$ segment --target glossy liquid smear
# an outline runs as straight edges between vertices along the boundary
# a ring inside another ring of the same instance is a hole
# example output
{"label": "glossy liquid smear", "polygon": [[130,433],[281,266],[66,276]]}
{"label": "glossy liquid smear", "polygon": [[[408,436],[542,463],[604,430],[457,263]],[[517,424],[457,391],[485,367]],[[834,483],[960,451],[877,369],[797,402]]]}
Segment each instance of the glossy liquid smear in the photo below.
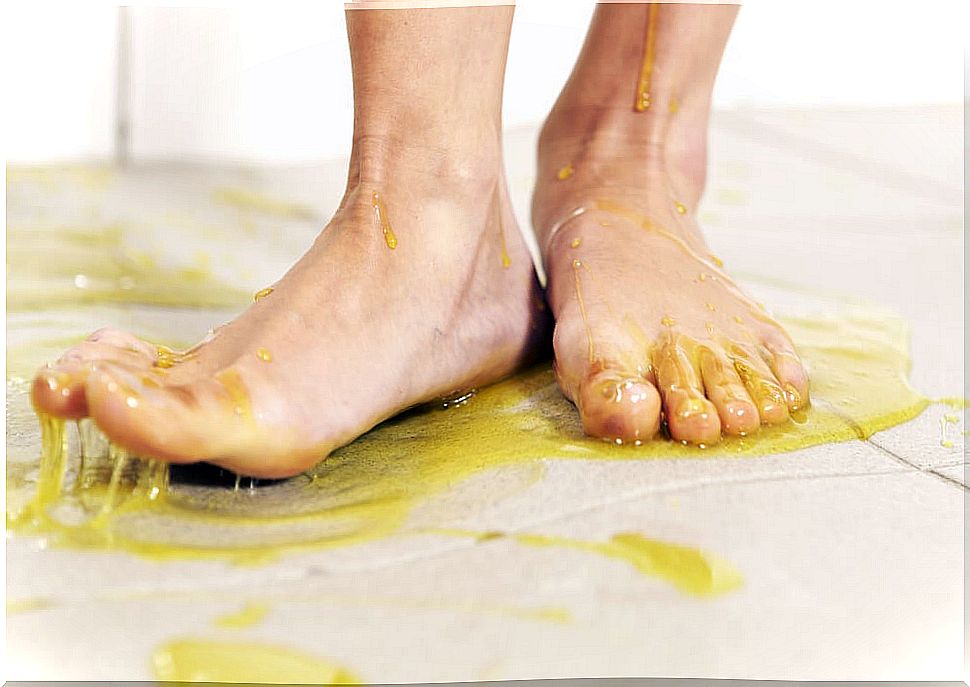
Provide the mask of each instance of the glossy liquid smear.
{"label": "glossy liquid smear", "polygon": [[659,5],[656,3],[649,4],[644,49],[644,55],[638,80],[636,96],[634,107],[637,112],[642,112],[648,109],[651,104],[650,86],[654,62],[656,27]]}
{"label": "glossy liquid smear", "polygon": [[672,585],[685,594],[697,596],[712,596],[732,591],[742,585],[742,577],[730,564],[717,557],[694,548],[648,538],[633,532],[616,533],[608,542],[589,541],[570,538],[527,533],[507,534],[500,532],[477,532],[466,530],[431,530],[439,534],[464,537],[472,537],[479,541],[488,541],[507,537],[525,546],[568,548],[624,561],[645,576],[658,578]]}
{"label": "glossy liquid smear", "polygon": [[[812,405],[793,421],[702,449],[659,438],[639,446],[617,446],[584,436],[575,408],[562,397],[549,365],[541,365],[480,391],[465,403],[446,408],[422,407],[386,422],[328,457],[305,475],[251,490],[176,484],[161,498],[151,498],[141,476],[151,463],[134,458],[111,489],[112,464],[108,455],[86,457],[85,470],[100,477],[83,483],[69,477],[77,471],[69,462],[63,422],[45,417],[40,477],[29,474],[36,464],[8,463],[7,524],[15,533],[42,536],[53,546],[121,549],[153,558],[220,558],[242,564],[259,564],[290,551],[351,545],[400,532],[413,508],[476,474],[499,468],[527,475],[522,490],[538,479],[533,470],[545,459],[629,460],[749,457],[780,453],[825,443],[862,438],[917,416],[930,402],[909,387],[906,325],[884,313],[850,309],[839,317],[781,318],[812,374]],[[112,503],[108,517],[95,517],[108,499]],[[447,523],[450,515],[444,511],[438,521]]]}
{"label": "glossy liquid smear", "polygon": [[378,191],[372,194],[372,205],[374,212],[374,224],[382,232],[385,243],[389,249],[395,249],[397,246],[397,238],[391,226],[386,207]]}
{"label": "glossy liquid smear", "polygon": [[151,658],[156,681],[270,684],[361,684],[360,679],[346,669],[321,658],[279,646],[250,642],[232,642],[201,639],[183,639],[166,643],[157,649]]}

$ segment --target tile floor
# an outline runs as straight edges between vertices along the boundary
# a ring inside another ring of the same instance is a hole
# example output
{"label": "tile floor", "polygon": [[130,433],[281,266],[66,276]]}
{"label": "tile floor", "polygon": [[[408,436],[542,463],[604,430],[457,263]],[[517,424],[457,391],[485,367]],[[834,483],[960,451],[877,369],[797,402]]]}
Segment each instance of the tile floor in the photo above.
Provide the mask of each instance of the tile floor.
{"label": "tile floor", "polygon": [[[965,419],[960,411],[933,404],[919,418],[861,441],[825,445],[776,456],[741,460],[595,462],[543,460],[540,480],[509,471],[481,474],[416,509],[398,534],[348,548],[305,552],[256,568],[212,562],[154,562],[122,553],[57,551],[20,537],[7,538],[7,679],[150,680],[152,652],[166,640],[184,636],[281,644],[333,660],[371,682],[389,682],[601,676],[668,676],[797,679],[959,679],[963,674]],[[718,113],[713,122],[710,188],[700,214],[714,249],[756,295],[780,311],[860,300],[889,308],[912,327],[912,384],[929,398],[964,397],[964,259],[961,108],[957,107],[836,111],[742,110]],[[124,250],[149,252],[163,265],[202,266],[247,292],[273,280],[301,251],[334,207],[343,184],[341,160],[308,168],[266,169],[139,166],[125,171],[88,169],[8,169],[8,311],[7,461],[36,460],[37,433],[27,407],[24,380],[68,338],[108,323],[176,342],[190,342],[233,314],[234,306],[190,310],[129,304],[76,307],[68,300],[52,311],[16,306],[32,294],[31,270],[16,261],[37,250],[66,250],[36,239],[56,227],[122,227]],[[745,578],[741,589],[708,599],[690,596],[619,561],[571,549],[521,546],[509,538],[480,541],[421,533],[428,526],[523,531],[597,541],[625,530],[701,548],[730,562]],[[507,159],[519,220],[526,221],[535,130],[508,132]],[[224,629],[212,621],[251,600],[268,604],[268,616],[250,629]],[[219,202],[221,188],[250,189],[286,205],[247,200]],[[947,426],[952,447],[940,445],[943,413],[962,416]],[[55,276],[70,299],[72,274]],[[17,603],[42,599],[27,611]]]}

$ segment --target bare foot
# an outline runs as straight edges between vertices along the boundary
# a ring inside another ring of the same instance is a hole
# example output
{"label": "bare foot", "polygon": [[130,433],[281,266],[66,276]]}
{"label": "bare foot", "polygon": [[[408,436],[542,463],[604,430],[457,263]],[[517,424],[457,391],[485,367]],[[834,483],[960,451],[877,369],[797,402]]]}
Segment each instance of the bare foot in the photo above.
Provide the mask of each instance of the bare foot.
{"label": "bare foot", "polygon": [[254,477],[283,477],[298,473],[383,420],[413,405],[482,386],[511,374],[528,359],[547,332],[532,262],[512,215],[499,159],[453,165],[435,154],[370,139],[358,141],[348,191],[334,217],[303,258],[285,276],[235,320],[186,353],[174,354],[121,331],[100,330],[36,376],[32,399],[38,410],[68,418],[91,416],[111,439],[141,456],[179,462],[208,461]]}
{"label": "bare foot", "polygon": [[539,167],[533,214],[549,280],[548,296],[556,321],[554,340],[557,376],[564,394],[577,405],[586,433],[620,443],[652,439],[665,419],[670,436],[682,442],[705,445],[716,443],[723,434],[746,435],[763,425],[779,423],[808,402],[808,379],[787,333],[737,287],[708,248],[694,217],[703,181],[703,128],[697,125],[695,141],[674,148],[656,140],[656,130],[631,108],[566,111],[560,103],[550,117],[540,138]]}

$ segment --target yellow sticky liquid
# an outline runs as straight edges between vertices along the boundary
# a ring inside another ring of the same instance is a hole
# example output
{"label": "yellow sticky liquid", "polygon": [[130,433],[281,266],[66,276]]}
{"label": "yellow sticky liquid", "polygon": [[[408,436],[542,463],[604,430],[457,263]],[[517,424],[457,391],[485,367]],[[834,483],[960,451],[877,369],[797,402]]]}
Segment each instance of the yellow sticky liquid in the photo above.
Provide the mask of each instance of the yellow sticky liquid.
{"label": "yellow sticky liquid", "polygon": [[675,207],[678,214],[687,214],[687,207],[678,201],[674,201]]}
{"label": "yellow sticky liquid", "polygon": [[267,363],[272,361],[272,355],[265,347],[259,347],[256,352],[256,356],[262,361]]}
{"label": "yellow sticky liquid", "polygon": [[247,389],[241,377],[237,371],[231,368],[229,368],[216,374],[215,378],[226,391],[228,396],[229,403],[236,415],[249,422],[253,421],[251,400]]}
{"label": "yellow sticky liquid", "polygon": [[557,180],[562,181],[569,179],[574,173],[574,166],[570,163],[559,169],[557,173]]}
{"label": "yellow sticky liquid", "polygon": [[584,325],[586,333],[588,353],[588,359],[591,363],[595,361],[595,353],[591,327],[589,321],[584,299],[582,293],[580,271],[584,266],[580,260],[573,260],[572,264],[574,272],[574,286],[577,299]]}
{"label": "yellow sticky liquid", "polygon": [[379,228],[383,235],[385,243],[389,249],[395,249],[397,245],[397,239],[389,220],[386,207],[379,193],[375,191],[372,195],[372,206],[374,210],[374,223]]}
{"label": "yellow sticky liquid", "polygon": [[433,532],[445,535],[473,537],[479,541],[486,541],[506,536],[519,543],[528,546],[569,548],[621,560],[631,565],[642,575],[661,579],[687,594],[699,596],[710,596],[732,591],[742,584],[742,576],[727,562],[694,548],[647,538],[637,533],[617,533],[607,542],[588,541],[570,538],[524,533],[506,535],[500,532],[481,532],[453,529],[440,529]]}
{"label": "yellow sticky liquid", "polygon": [[[881,312],[856,309],[837,317],[783,317],[782,322],[812,373],[812,401],[798,419],[702,449],[658,438],[638,446],[621,446],[585,437],[574,406],[563,398],[547,363],[477,392],[467,403],[447,408],[427,406],[384,423],[333,454],[302,477],[235,494],[231,488],[170,486],[164,498],[151,499],[142,479],[120,479],[111,491],[111,467],[94,472],[88,486],[72,489],[63,479],[69,466],[63,420],[42,417],[43,439],[38,479],[28,476],[37,463],[8,463],[7,527],[17,534],[43,536],[51,546],[122,549],[152,558],[219,558],[242,564],[260,564],[290,551],[349,545],[392,535],[403,527],[413,507],[475,475],[492,469],[534,466],[547,459],[623,460],[737,458],[781,453],[824,443],[859,439],[917,416],[930,402],[908,386],[907,330],[904,323]],[[76,504],[92,517],[80,523],[63,521],[56,507],[64,502]],[[143,473],[149,465],[133,458],[128,469]],[[109,498],[111,511],[105,517],[95,518]],[[241,387],[239,407],[248,408],[248,396]],[[231,379],[222,383],[238,390]]]}
{"label": "yellow sticky liquid", "polygon": [[638,112],[642,112],[649,108],[651,101],[650,87],[654,60],[657,17],[659,7],[657,3],[649,4],[643,59],[639,75],[634,109]]}
{"label": "yellow sticky liquid", "polygon": [[54,601],[45,597],[27,597],[16,600],[7,599],[6,604],[6,614],[9,615],[53,608],[56,606]]}
{"label": "yellow sticky liquid", "polygon": [[218,627],[228,629],[241,629],[250,627],[255,625],[262,621],[269,612],[269,607],[266,603],[253,602],[249,602],[238,612],[222,616],[216,619],[214,624]]}
{"label": "yellow sticky liquid", "polygon": [[506,240],[504,223],[502,217],[502,206],[500,200],[498,186],[493,192],[492,204],[495,221],[498,226],[501,254],[501,263],[504,269],[508,269],[511,264],[510,257],[508,253]]}
{"label": "yellow sticky liquid", "polygon": [[257,302],[262,299],[273,293],[275,287],[265,287],[254,294],[253,298],[253,302]]}
{"label": "yellow sticky liquid", "polygon": [[361,684],[361,680],[345,668],[318,657],[278,646],[249,642],[232,642],[201,639],[183,639],[166,643],[157,649],[152,656],[153,671],[156,681],[283,684]]}
{"label": "yellow sticky liquid", "polygon": [[61,307],[115,303],[139,303],[170,307],[191,307],[236,308],[248,302],[247,291],[219,282],[206,266],[169,268],[159,265],[155,259],[126,245],[124,228],[117,226],[34,230],[13,225],[7,229],[7,311],[20,312]]}

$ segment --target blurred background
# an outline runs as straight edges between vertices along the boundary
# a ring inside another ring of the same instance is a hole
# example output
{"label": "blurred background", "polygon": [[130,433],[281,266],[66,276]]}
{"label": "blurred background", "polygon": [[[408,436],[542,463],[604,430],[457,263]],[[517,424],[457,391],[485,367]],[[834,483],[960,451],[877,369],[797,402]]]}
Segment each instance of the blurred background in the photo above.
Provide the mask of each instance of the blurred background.
{"label": "blurred background", "polygon": [[[331,0],[313,4],[271,3],[216,7],[122,7],[96,2],[48,4],[21,1],[5,4],[4,60],[7,65],[7,160],[14,163],[129,160],[234,161],[261,164],[295,164],[347,155],[352,123],[351,79],[342,3]],[[752,0],[743,5],[725,57],[716,90],[715,107],[860,107],[957,103],[963,98],[963,43],[968,24],[966,3],[939,0],[916,3]],[[541,121],[568,75],[595,4],[590,1],[519,0],[516,12],[507,73],[504,117],[508,128]]]}

